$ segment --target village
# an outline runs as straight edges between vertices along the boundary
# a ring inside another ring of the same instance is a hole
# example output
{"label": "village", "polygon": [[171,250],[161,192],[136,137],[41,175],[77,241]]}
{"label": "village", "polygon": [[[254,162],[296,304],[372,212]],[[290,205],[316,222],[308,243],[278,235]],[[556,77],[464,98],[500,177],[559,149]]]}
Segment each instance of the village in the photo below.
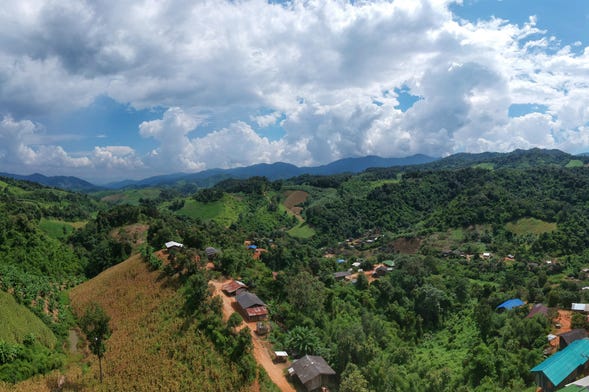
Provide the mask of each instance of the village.
{"label": "village", "polygon": [[[321,356],[306,355],[300,358],[293,358],[280,347],[275,348],[267,338],[270,330],[269,311],[266,303],[250,290],[247,284],[237,279],[225,278],[210,281],[215,296],[219,296],[223,302],[223,317],[226,322],[233,313],[238,313],[244,320],[235,328],[239,330],[248,327],[254,347],[253,353],[256,360],[265,370],[273,382],[283,391],[329,391],[329,387],[334,385],[336,373]],[[546,337],[545,359],[530,370],[534,377],[538,392],[564,391],[568,392],[589,391],[589,338],[586,328],[572,328],[571,322],[574,314],[583,316],[589,323],[589,303],[572,303],[570,309],[561,309],[551,308],[541,303],[528,304],[518,298],[510,298],[495,308],[495,312],[508,312],[514,310],[529,309],[525,318],[546,317],[551,321],[552,331]],[[332,273],[334,280],[356,285],[360,276],[370,283],[392,271],[395,266],[395,261],[387,259],[373,265],[360,259],[349,264],[350,268]],[[266,250],[255,245],[250,241],[245,241],[244,245],[254,259],[258,259]],[[442,252],[441,257],[455,256],[471,260],[474,256],[461,253]],[[483,260],[491,259],[494,255],[489,252],[484,252],[475,256]],[[182,247],[182,244],[172,241],[165,244],[167,249]],[[335,260],[338,265],[347,265],[346,260],[340,258]],[[514,260],[514,255],[507,255],[503,261],[509,262]],[[208,255],[212,257],[214,248],[207,248]],[[333,254],[328,253],[323,257],[334,258]],[[213,263],[208,263],[207,268],[214,268]],[[583,273],[589,273],[589,269],[584,269]],[[546,261],[547,266],[554,261]]]}

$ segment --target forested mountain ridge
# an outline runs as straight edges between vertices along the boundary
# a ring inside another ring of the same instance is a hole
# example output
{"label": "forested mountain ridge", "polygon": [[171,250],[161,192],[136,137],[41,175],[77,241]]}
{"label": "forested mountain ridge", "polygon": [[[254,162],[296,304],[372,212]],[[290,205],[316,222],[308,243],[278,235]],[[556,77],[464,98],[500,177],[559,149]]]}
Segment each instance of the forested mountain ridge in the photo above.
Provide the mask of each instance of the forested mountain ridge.
{"label": "forested mountain ridge", "polygon": [[[275,181],[262,177],[229,179],[187,195],[173,187],[153,188],[133,203],[112,206],[88,197],[7,179],[0,182],[0,206],[4,225],[1,249],[9,255],[0,260],[0,268],[17,271],[22,280],[2,287],[34,310],[39,292],[32,288],[24,298],[16,289],[45,275],[59,314],[67,314],[67,301],[60,301],[64,289],[94,276],[138,252],[163,280],[176,283],[178,309],[169,308],[166,317],[185,318],[191,333],[203,334],[219,353],[229,355],[242,378],[237,389],[246,387],[255,375],[249,357],[235,354],[236,347],[248,347],[246,337],[229,331],[212,304],[206,313],[200,305],[215,303],[206,288],[206,281],[224,276],[241,279],[269,305],[272,343],[276,349],[284,349],[295,356],[310,354],[323,356],[337,373],[335,390],[348,391],[359,385],[367,391],[534,391],[530,369],[542,360],[548,332],[556,333],[549,316],[526,318],[527,306],[501,314],[494,309],[506,299],[517,297],[530,304],[542,302],[554,309],[569,310],[571,302],[589,301],[587,273],[589,250],[589,172],[582,159],[556,151],[532,150],[498,156],[484,154],[472,159],[453,157],[445,167],[427,165],[373,169],[357,174],[348,173],[329,176],[306,175]],[[171,240],[185,244],[169,264],[158,262],[153,252]],[[61,336],[75,321],[51,317],[42,308],[35,311]],[[191,260],[206,260],[209,246],[217,250],[213,271]],[[122,284],[110,293],[108,301],[122,301],[128,293]],[[385,261],[394,266],[377,274],[375,268]],[[141,321],[146,332],[158,327],[149,323],[152,318]],[[335,272],[351,271],[350,278],[340,281]],[[65,254],[43,251],[46,242]],[[265,249],[254,254],[244,243]],[[124,279],[132,279],[138,272],[124,272]],[[63,277],[75,277],[57,287]],[[85,295],[100,296],[99,288]],[[573,325],[586,328],[582,320]]]}

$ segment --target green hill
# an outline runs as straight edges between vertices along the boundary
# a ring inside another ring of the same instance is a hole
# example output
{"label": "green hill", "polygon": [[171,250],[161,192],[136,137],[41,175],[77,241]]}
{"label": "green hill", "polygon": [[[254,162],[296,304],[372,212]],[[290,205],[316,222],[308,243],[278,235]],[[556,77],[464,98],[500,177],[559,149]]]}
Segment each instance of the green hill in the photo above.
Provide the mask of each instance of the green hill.
{"label": "green hill", "polygon": [[54,347],[57,341],[56,337],[50,329],[34,314],[26,307],[17,303],[13,296],[7,293],[0,291],[0,340],[12,344],[21,344],[28,338],[32,336],[44,345],[48,347]]}

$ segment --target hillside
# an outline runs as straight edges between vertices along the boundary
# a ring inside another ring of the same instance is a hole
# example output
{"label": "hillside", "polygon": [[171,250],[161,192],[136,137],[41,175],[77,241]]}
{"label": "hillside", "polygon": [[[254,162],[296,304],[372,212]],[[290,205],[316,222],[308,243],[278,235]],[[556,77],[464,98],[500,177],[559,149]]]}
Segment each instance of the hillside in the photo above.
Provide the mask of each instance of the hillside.
{"label": "hillside", "polygon": [[[533,391],[534,377],[529,371],[556,348],[546,341],[546,334],[557,334],[558,315],[567,314],[572,302],[589,302],[589,214],[589,171],[581,160],[557,151],[530,150],[501,155],[492,153],[451,158],[445,167],[417,166],[380,169],[327,176],[305,175],[275,182],[263,177],[226,179],[211,187],[186,194],[175,188],[152,188],[135,194],[131,203],[95,209],[83,225],[50,217],[46,204],[55,199],[65,201],[72,195],[5,181],[0,186],[7,188],[0,209],[7,232],[0,240],[4,250],[0,267],[12,273],[2,275],[3,288],[33,307],[49,288],[51,317],[39,305],[34,310],[63,339],[75,325],[65,317],[69,310],[63,290],[74,281],[58,285],[52,282],[74,274],[85,282],[69,291],[73,308],[78,314],[89,301],[98,301],[112,318],[113,335],[107,342],[104,386],[97,385],[97,359],[80,351],[72,353],[63,368],[73,390],[147,390],[151,384],[163,389],[239,390],[273,391],[254,361],[251,334],[236,327],[241,319],[222,315],[220,298],[210,298],[210,281],[240,280],[268,306],[270,331],[265,342],[289,353],[289,361],[307,354],[322,356],[335,372],[333,391],[357,382],[378,391]],[[17,384],[17,390],[48,390],[57,384],[58,372]],[[155,253],[166,255],[164,263],[152,255],[168,241],[184,243],[178,250]],[[497,306],[511,298],[521,298],[525,306],[500,313]],[[541,317],[526,317],[532,305],[543,303],[551,310]],[[586,318],[569,316],[571,328],[589,328]],[[134,252],[140,252],[154,271],[150,271]],[[46,270],[53,281],[38,280]],[[69,259],[58,258],[60,248]],[[270,372],[274,380],[283,376]]]}
{"label": "hillside", "polygon": [[[186,390],[197,391],[248,391],[250,387],[239,387],[239,378],[230,362],[216,351],[211,342],[201,333],[196,330],[197,325],[181,315],[184,300],[177,290],[179,282],[163,277],[160,271],[150,272],[139,256],[134,256],[71,290],[70,295],[73,308],[79,314],[89,302],[94,301],[100,304],[111,318],[112,336],[108,339],[104,363],[104,381],[101,386],[98,382],[98,363],[95,357],[89,356],[82,362],[72,364],[64,373],[67,381],[64,390],[91,391],[122,391],[126,390],[145,391],[163,390],[176,391]],[[19,391],[50,391],[58,376],[54,373],[43,377],[39,377],[2,390]]]}
{"label": "hillside", "polygon": [[36,340],[46,346],[51,348],[55,347],[57,340],[52,331],[36,316],[27,308],[23,305],[17,303],[12,295],[4,292],[0,291],[0,341],[13,344],[17,343],[22,344],[27,338],[27,336],[34,336]]}

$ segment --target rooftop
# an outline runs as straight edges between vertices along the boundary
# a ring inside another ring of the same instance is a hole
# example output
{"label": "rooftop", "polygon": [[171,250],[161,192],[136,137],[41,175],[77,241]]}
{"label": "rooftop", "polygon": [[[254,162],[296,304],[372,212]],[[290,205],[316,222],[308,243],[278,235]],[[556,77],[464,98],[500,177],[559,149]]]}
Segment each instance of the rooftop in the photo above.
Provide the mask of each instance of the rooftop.
{"label": "rooftop", "polygon": [[581,339],[573,342],[564,349],[554,354],[535,367],[531,369],[531,372],[542,372],[550,381],[553,385],[557,386],[561,383],[578,367],[586,363],[589,358],[589,339]]}

